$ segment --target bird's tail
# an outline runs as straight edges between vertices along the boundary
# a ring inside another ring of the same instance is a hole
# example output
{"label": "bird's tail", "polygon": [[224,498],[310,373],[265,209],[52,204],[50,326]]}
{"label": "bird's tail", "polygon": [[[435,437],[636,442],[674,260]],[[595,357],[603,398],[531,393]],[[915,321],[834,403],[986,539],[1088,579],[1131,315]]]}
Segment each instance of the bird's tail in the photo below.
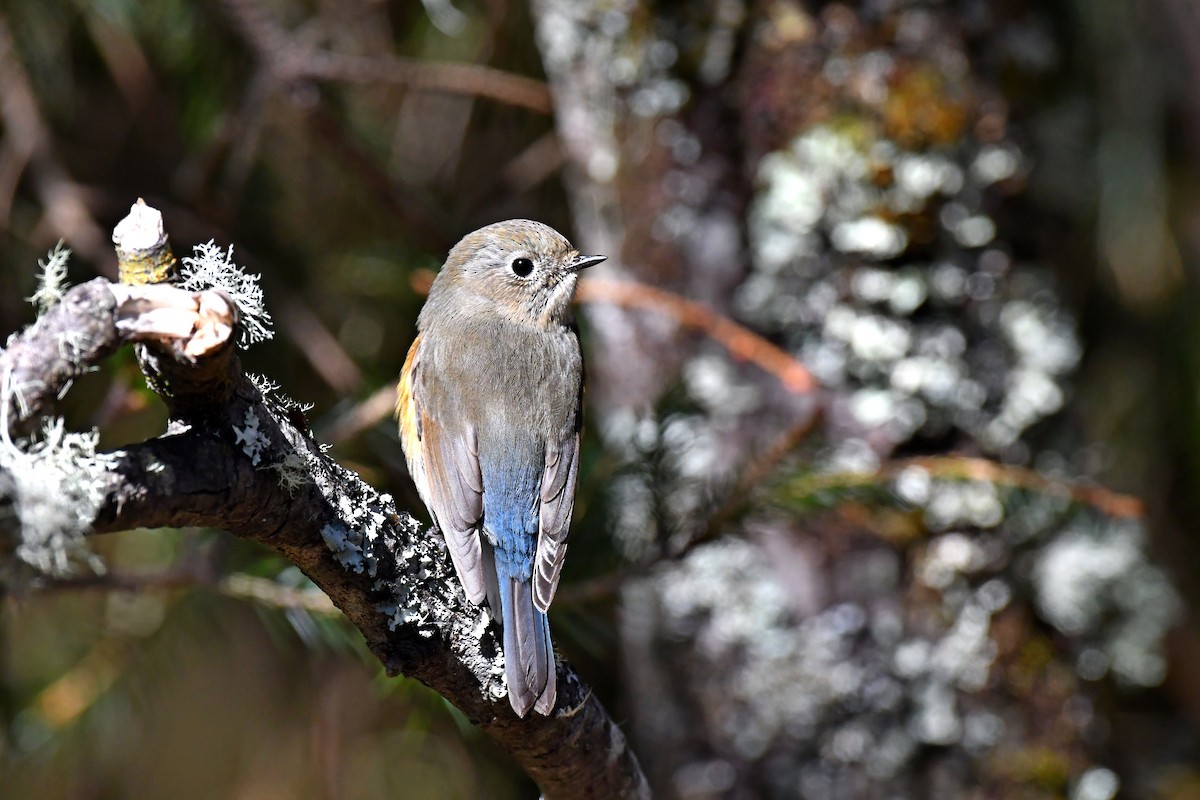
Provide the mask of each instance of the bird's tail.
{"label": "bird's tail", "polygon": [[505,669],[510,703],[518,715],[524,717],[532,706],[541,714],[548,715],[556,702],[556,673],[548,620],[545,614],[534,607],[531,582],[501,575],[498,580],[502,617]]}

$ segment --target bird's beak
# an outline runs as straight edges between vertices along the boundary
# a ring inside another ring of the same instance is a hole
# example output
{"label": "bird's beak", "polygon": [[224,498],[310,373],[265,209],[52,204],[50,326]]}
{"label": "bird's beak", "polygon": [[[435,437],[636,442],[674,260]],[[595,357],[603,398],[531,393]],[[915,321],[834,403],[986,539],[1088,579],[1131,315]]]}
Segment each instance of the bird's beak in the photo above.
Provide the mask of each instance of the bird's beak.
{"label": "bird's beak", "polygon": [[608,256],[600,255],[578,255],[569,263],[569,269],[574,273],[598,264],[606,260]]}

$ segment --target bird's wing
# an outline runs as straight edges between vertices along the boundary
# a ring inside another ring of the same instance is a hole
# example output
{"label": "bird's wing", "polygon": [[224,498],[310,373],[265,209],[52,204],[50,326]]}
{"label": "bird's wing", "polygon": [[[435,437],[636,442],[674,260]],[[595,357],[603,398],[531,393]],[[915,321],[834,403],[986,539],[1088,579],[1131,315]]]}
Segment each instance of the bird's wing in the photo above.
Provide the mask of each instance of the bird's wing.
{"label": "bird's wing", "polygon": [[559,443],[547,443],[545,462],[540,491],[539,530],[533,584],[534,605],[543,613],[547,610],[552,600],[558,584],[567,549],[567,537],[573,509],[578,470],[578,461],[580,436],[578,432]]}
{"label": "bird's wing", "polygon": [[419,337],[409,354],[399,388],[401,431],[414,479],[425,502],[442,532],[458,575],[468,599],[476,605],[484,601],[486,593],[478,528],[483,516],[483,489],[475,429],[462,416],[460,408],[446,391],[434,391],[433,383],[437,377],[423,369]]}
{"label": "bird's wing", "polygon": [[399,432],[409,471],[423,502],[429,507],[429,492],[425,472],[424,459],[421,450],[421,429],[420,416],[413,395],[414,373],[418,364],[421,337],[419,333],[411,346],[401,371],[397,387],[397,400],[395,412],[399,425]]}

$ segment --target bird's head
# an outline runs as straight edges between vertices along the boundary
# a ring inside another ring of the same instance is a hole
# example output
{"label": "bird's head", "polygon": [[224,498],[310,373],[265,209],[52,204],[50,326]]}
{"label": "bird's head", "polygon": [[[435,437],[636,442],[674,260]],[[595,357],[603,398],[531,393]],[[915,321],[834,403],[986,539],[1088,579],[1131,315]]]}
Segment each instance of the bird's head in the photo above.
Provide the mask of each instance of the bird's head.
{"label": "bird's head", "polygon": [[485,306],[513,321],[545,328],[571,321],[571,305],[580,271],[603,261],[606,257],[582,255],[557,231],[539,222],[517,219],[492,224],[470,233],[453,247],[431,290],[430,301],[453,303],[466,312],[468,306]]}

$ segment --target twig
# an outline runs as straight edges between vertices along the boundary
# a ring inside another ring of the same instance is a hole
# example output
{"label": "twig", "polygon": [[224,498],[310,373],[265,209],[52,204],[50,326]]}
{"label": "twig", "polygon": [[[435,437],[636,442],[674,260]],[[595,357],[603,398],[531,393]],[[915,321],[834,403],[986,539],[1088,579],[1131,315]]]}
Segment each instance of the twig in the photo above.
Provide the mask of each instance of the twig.
{"label": "twig", "polygon": [[917,457],[897,461],[885,465],[878,475],[890,479],[909,468],[921,468],[938,478],[983,481],[994,485],[1018,488],[1044,493],[1065,495],[1074,502],[1091,507],[1109,516],[1120,518],[1141,519],[1146,513],[1143,501],[1136,497],[1114,492],[1103,487],[1048,477],[1029,468],[1006,464],[976,457],[948,455]]}
{"label": "twig", "polygon": [[975,481],[984,482],[997,486],[1066,497],[1072,502],[1090,507],[1108,516],[1127,519],[1140,519],[1145,517],[1145,508],[1141,499],[1080,482],[1050,478],[1029,468],[1005,464],[978,457],[949,455],[912,457],[889,462],[872,472],[834,472],[805,476],[804,481],[805,492],[809,494],[824,490],[879,486],[898,477],[909,469],[924,470],[929,476],[943,480]]}
{"label": "twig", "polygon": [[771,446],[753,461],[728,493],[725,501],[709,518],[702,531],[679,546],[669,550],[655,560],[560,588],[557,595],[557,602],[563,605],[579,604],[601,600],[612,596],[629,580],[645,576],[660,564],[678,561],[700,546],[716,539],[736,514],[751,501],[753,488],[764,478],[808,435],[819,420],[819,414],[814,412],[804,420],[783,432]]}
{"label": "twig", "polygon": [[817,383],[808,370],[790,354],[755,333],[724,316],[702,303],[688,299],[659,288],[636,282],[619,282],[596,279],[581,282],[578,292],[579,301],[586,303],[609,303],[628,308],[635,308],[668,314],[682,325],[705,334],[724,347],[736,358],[751,362],[776,377],[786,389],[797,394],[808,394],[816,389]]}
{"label": "twig", "polygon": [[[921,469],[939,479],[981,481],[994,485],[1065,496],[1073,502],[1088,506],[1112,517],[1128,519],[1143,519],[1146,509],[1139,498],[1114,492],[1102,487],[1046,477],[1032,469],[1004,464],[976,457],[950,455],[917,457],[897,460],[881,466],[879,470],[867,473],[827,473],[806,478],[809,490],[876,486],[894,479],[908,469]],[[595,601],[614,595],[627,580],[646,575],[659,564],[680,559],[699,545],[716,537],[725,523],[710,522],[703,533],[654,562],[601,576],[559,589],[557,602],[564,605]],[[811,425],[806,422],[782,437],[778,446],[763,456],[766,462],[778,461],[778,450],[786,454],[789,439],[800,441]],[[741,480],[730,498],[745,494],[744,485],[752,486],[770,470],[760,470],[756,477]],[[715,515],[714,520],[725,512],[736,511],[738,505],[732,502]]]}
{"label": "twig", "polygon": [[220,591],[228,596],[255,601],[263,605],[281,609],[300,609],[313,613],[339,617],[341,613],[326,594],[316,589],[306,589],[282,586],[270,579],[243,574],[235,574],[227,577],[218,584]]}
{"label": "twig", "polygon": [[376,198],[384,205],[408,238],[428,250],[441,251],[447,250],[454,240],[447,235],[441,216],[418,190],[397,183],[379,164],[375,156],[363,147],[353,133],[348,131],[344,117],[329,110],[323,101],[304,108],[304,120],[316,135],[347,167],[360,177]]}
{"label": "twig", "polygon": [[553,105],[549,89],[544,82],[483,65],[459,63],[438,63],[409,59],[389,54],[370,57],[345,55],[323,51],[311,51],[303,60],[287,62],[290,69],[283,77],[334,80],[356,83],[393,83],[421,90],[480,97],[543,114],[552,113]]}
{"label": "twig", "polygon": [[137,594],[182,589],[210,588],[231,597],[253,601],[265,606],[281,609],[298,609],[324,615],[341,616],[340,612],[327,595],[318,590],[284,586],[268,578],[236,573],[214,582],[213,577],[202,570],[181,566],[162,571],[142,574],[112,572],[42,580],[36,584],[37,589],[49,591],[99,591]]}
{"label": "twig", "polygon": [[477,210],[497,201],[505,194],[514,195],[525,192],[540,184],[563,167],[565,160],[565,154],[557,133],[552,131],[538,138],[506,163],[490,181],[486,181],[477,187],[464,203],[465,208]]}
{"label": "twig", "polygon": [[278,323],[299,346],[299,350],[321,379],[341,396],[351,395],[357,392],[364,382],[362,372],[354,361],[305,300],[292,290],[284,287],[276,287],[274,291],[273,306]]}
{"label": "twig", "polygon": [[[331,112],[319,93],[301,92],[302,97],[314,100],[299,106],[304,120],[321,142],[328,146],[346,166],[359,176],[411,239],[430,249],[439,250],[451,244],[437,213],[418,191],[397,184],[393,177],[380,167],[375,157],[364,149],[352,133],[348,134],[343,116]],[[231,22],[258,57],[262,65],[251,81],[252,91],[265,93],[279,86],[293,86],[298,82],[331,77],[308,73],[315,63],[337,62],[339,58],[311,46],[276,23],[260,5],[252,0],[224,0],[222,6]],[[327,65],[325,69],[336,72],[336,67]],[[419,81],[424,73],[412,76]]]}
{"label": "twig", "polygon": [[269,18],[264,10],[251,0],[225,0],[224,6],[244,37],[278,76],[287,81],[306,79],[342,81],[356,83],[391,83],[421,90],[481,97],[548,115],[553,107],[549,90],[544,82],[482,65],[455,63],[436,63],[405,58],[393,55],[361,56],[336,53],[317,49],[296,41],[289,33]]}
{"label": "twig", "polygon": [[728,494],[725,502],[710,517],[702,533],[688,540],[672,554],[672,558],[681,558],[697,546],[717,538],[737,513],[749,503],[753,496],[753,489],[790,453],[808,436],[820,419],[819,411],[815,408],[806,418],[783,432],[770,447],[751,461]]}

